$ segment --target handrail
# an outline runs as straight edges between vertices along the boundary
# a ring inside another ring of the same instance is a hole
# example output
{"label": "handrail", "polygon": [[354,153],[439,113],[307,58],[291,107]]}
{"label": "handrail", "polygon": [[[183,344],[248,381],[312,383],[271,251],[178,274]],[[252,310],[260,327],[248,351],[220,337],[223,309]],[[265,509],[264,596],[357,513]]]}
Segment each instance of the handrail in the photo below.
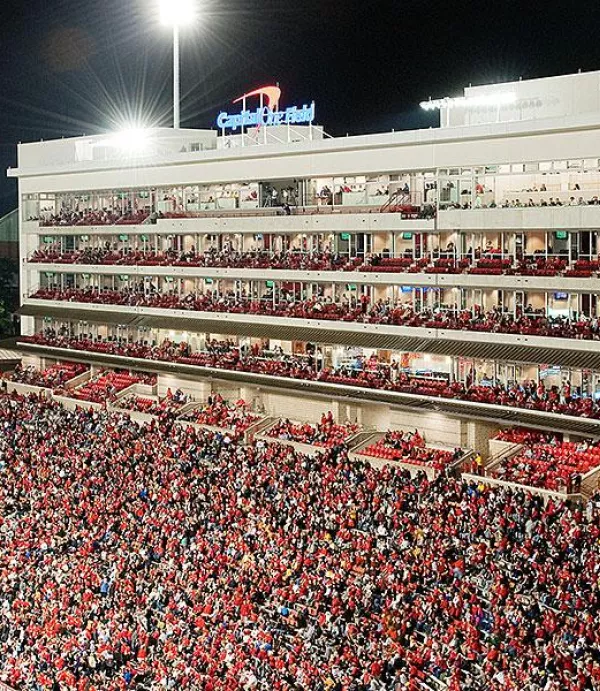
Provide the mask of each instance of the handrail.
{"label": "handrail", "polygon": [[394,205],[400,205],[407,204],[405,205],[411,204],[410,193],[404,192],[401,188],[389,196],[387,201],[380,207],[380,212],[385,212],[389,209]]}
{"label": "handrail", "polygon": [[485,466],[485,472],[487,473],[494,470],[502,461],[511,459],[519,454],[524,447],[521,443],[516,442],[504,449],[494,456],[490,458]]}

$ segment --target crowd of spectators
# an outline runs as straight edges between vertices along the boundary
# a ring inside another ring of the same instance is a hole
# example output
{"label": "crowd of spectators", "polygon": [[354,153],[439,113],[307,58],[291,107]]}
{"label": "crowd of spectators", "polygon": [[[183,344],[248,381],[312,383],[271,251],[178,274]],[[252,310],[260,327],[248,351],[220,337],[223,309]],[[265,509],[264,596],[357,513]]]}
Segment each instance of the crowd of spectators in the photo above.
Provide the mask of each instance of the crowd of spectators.
{"label": "crowd of spectators", "polygon": [[384,254],[350,257],[327,250],[308,252],[296,247],[284,252],[261,250],[238,251],[212,248],[200,253],[192,247],[187,250],[160,250],[118,247],[115,243],[106,243],[104,247],[92,248],[88,247],[73,251],[61,251],[60,246],[48,245],[33,252],[29,261],[35,263],[98,265],[199,267],[277,270],[328,271],[352,271],[372,273],[417,273],[490,275],[557,276],[580,278],[590,277],[600,272],[600,260],[590,258],[568,262],[568,256],[548,256],[543,252],[528,254],[518,259],[498,248],[469,248],[467,255],[458,257],[452,242],[448,248],[427,253],[418,259],[413,258],[412,250],[396,257]]}
{"label": "crowd of spectators", "polygon": [[247,403],[243,400],[232,402],[225,400],[219,393],[214,393],[209,396],[206,404],[192,410],[185,414],[181,419],[190,422],[234,431],[237,435],[241,435],[254,424],[260,420],[260,416],[251,412]]}
{"label": "crowd of spectators", "polygon": [[19,338],[22,342],[43,345],[48,345],[80,351],[86,351],[146,360],[165,361],[213,369],[222,369],[308,380],[313,379],[317,376],[315,357],[285,354],[281,352],[269,351],[256,345],[249,348],[240,347],[231,341],[208,341],[204,350],[193,352],[187,342],[176,343],[168,339],[159,344],[153,345],[143,341],[132,341],[124,338],[104,339],[85,336],[72,337],[62,330],[46,329],[43,333]]}
{"label": "crowd of spectators", "polygon": [[267,355],[256,347],[248,351],[227,342],[209,344],[204,352],[192,352],[188,343],[175,344],[168,340],[157,346],[123,339],[107,340],[81,336],[75,337],[50,329],[32,336],[20,337],[22,342],[63,348],[131,357],[147,360],[178,362],[188,365],[294,379],[397,392],[421,396],[452,399],[588,418],[600,419],[600,406],[595,399],[566,383],[561,386],[546,387],[543,381],[525,380],[519,383],[507,384],[492,380],[477,384],[469,377],[466,382],[427,378],[403,372],[397,362],[372,364],[368,368],[358,369],[342,365],[336,368],[322,367],[314,356],[303,356],[288,354],[275,355],[271,353]]}
{"label": "crowd of spectators", "polygon": [[5,373],[3,377],[10,381],[33,386],[49,388],[62,388],[70,381],[87,371],[87,367],[81,364],[64,362],[66,363],[57,363],[42,370],[32,365],[21,366],[21,364],[17,364],[12,372]]}
{"label": "crowd of spectators", "polygon": [[294,423],[287,419],[281,419],[266,432],[268,437],[282,441],[288,441],[326,448],[340,447],[353,435],[360,431],[360,426],[355,423],[339,424],[335,422],[333,414],[329,411],[323,414],[320,422],[315,426],[307,422],[303,423]]}
{"label": "crowd of spectators", "polygon": [[36,398],[0,396],[0,520],[0,677],[18,691],[164,691],[306,690],[317,691],[423,691],[440,683],[450,691],[591,691],[600,685],[599,499],[582,509],[501,488],[491,488],[445,477],[433,482],[389,466],[379,469],[350,461],[342,446],[310,458],[277,443],[242,446],[224,435],[194,430],[167,421],[136,425],[126,415],[81,409],[71,411]]}
{"label": "crowd of spectators", "polygon": [[516,444],[537,443],[544,442],[550,444],[561,443],[563,436],[561,433],[551,432],[545,432],[517,426],[501,430],[494,436],[495,440]]}
{"label": "crowd of spectators", "polygon": [[[516,208],[552,207],[595,206],[600,204],[599,195],[582,195],[581,190],[578,188],[567,193],[555,191],[553,196],[545,195],[539,197],[537,193],[534,197],[525,195],[517,197],[508,197],[497,201],[492,198],[489,202],[481,193],[476,195],[474,202],[470,199],[460,202],[456,202],[445,205],[443,209],[473,209]],[[548,192],[544,189],[538,189],[523,190],[523,192]]]}
{"label": "crowd of spectators", "polygon": [[591,441],[571,442],[558,440],[554,435],[549,435],[549,440],[544,434],[539,439],[534,433],[522,442],[524,447],[517,455],[504,458],[487,472],[490,477],[548,490],[569,493],[580,491],[583,477],[589,472],[600,467],[600,444]]}
{"label": "crowd of spectators", "polygon": [[453,451],[429,447],[427,446],[423,437],[418,431],[412,432],[407,432],[400,430],[386,432],[384,436],[360,451],[361,455],[387,461],[393,461],[431,468],[437,471],[441,471],[461,458],[463,453],[459,447]]}
{"label": "crowd of spectators", "polygon": [[452,330],[571,339],[600,340],[600,320],[580,314],[572,318],[564,316],[546,316],[543,309],[509,312],[498,306],[486,311],[478,306],[464,310],[446,307],[416,311],[412,305],[389,299],[371,302],[367,296],[345,296],[338,303],[323,297],[295,301],[292,296],[277,301],[270,295],[257,300],[238,293],[207,292],[203,294],[185,294],[150,292],[143,290],[105,290],[66,288],[41,288],[30,296],[35,299],[136,307],[147,307],[165,310],[173,309],[191,311],[244,314],[327,321],[337,321],[446,330]]}
{"label": "crowd of spectators", "polygon": [[79,210],[62,209],[57,213],[44,213],[41,218],[29,218],[28,220],[38,220],[40,226],[44,227],[67,226],[95,226],[118,225],[130,225],[141,224],[148,219],[149,213],[145,211],[128,209],[128,210],[104,208],[102,209],[93,209]]}
{"label": "crowd of spectators", "polygon": [[32,263],[48,263],[93,265],[156,266],[197,267],[323,271],[341,270],[348,271],[357,270],[362,260],[358,258],[350,258],[328,251],[306,252],[293,248],[286,252],[256,251],[239,252],[228,250],[211,249],[198,254],[193,247],[188,251],[169,250],[157,252],[153,250],[118,249],[110,248],[110,242],[108,247],[98,248],[87,248],[71,252],[61,252],[59,248],[51,246],[36,250],[28,260]]}
{"label": "crowd of spectators", "polygon": [[448,247],[432,253],[427,253],[419,259],[413,260],[411,250],[401,257],[388,258],[377,255],[369,257],[364,264],[355,270],[360,271],[386,273],[469,274],[480,275],[538,276],[590,277],[599,270],[598,260],[578,260],[569,265],[568,256],[547,256],[545,252],[537,252],[517,258],[504,252],[499,248],[469,248],[465,256],[457,256],[453,243],[449,243]]}

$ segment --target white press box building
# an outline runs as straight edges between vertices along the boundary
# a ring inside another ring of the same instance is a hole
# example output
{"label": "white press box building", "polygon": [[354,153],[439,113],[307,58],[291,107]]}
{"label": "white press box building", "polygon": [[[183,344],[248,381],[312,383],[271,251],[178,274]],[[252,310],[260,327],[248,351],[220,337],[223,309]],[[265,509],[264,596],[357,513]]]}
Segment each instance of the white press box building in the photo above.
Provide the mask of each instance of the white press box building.
{"label": "white press box building", "polygon": [[[474,443],[478,428],[512,419],[564,431],[596,432],[599,421],[589,412],[569,416],[534,406],[515,408],[514,397],[525,380],[561,396],[564,387],[593,406],[600,389],[600,349],[595,338],[600,305],[600,72],[466,88],[463,97],[422,102],[422,108],[439,110],[441,127],[331,139],[315,122],[315,104],[280,109],[273,87],[243,102],[242,110],[219,115],[219,130],[152,130],[20,144],[17,169],[8,170],[19,186],[23,354],[36,361],[81,360],[100,366],[140,368],[160,372],[159,384],[199,391],[217,381],[280,414],[313,417],[328,406],[368,424],[375,419],[413,421],[422,429],[435,428],[449,443]],[[216,368],[204,365],[203,355],[218,340],[239,354]],[[474,386],[491,389],[494,385],[510,393],[493,401],[484,392],[478,401],[452,394]],[[236,358],[248,356],[253,365],[241,366]],[[185,342],[184,355],[171,347]]]}

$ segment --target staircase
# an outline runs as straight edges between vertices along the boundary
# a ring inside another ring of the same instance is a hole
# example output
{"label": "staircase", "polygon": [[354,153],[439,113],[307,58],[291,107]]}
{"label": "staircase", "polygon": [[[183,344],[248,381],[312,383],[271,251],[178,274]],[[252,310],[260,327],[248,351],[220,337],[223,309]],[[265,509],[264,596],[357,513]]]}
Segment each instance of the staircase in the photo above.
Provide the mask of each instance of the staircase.
{"label": "staircase", "polygon": [[485,465],[485,474],[487,475],[495,470],[503,461],[508,460],[520,454],[525,447],[521,444],[516,443],[509,447],[498,454],[490,458]]}
{"label": "staircase", "polygon": [[368,446],[370,442],[382,436],[382,433],[371,431],[365,431],[363,432],[359,432],[355,434],[347,440],[348,447],[350,452],[357,452],[357,450]]}
{"label": "staircase", "polygon": [[590,499],[599,488],[600,476],[600,469],[597,468],[591,471],[582,478],[582,480],[580,492],[585,502],[589,501]]}

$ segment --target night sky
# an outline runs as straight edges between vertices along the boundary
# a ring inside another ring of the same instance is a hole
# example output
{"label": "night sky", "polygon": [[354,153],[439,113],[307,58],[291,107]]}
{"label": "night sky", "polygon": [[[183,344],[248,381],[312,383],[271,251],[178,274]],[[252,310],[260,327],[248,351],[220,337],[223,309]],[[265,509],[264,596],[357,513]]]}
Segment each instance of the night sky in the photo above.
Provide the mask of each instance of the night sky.
{"label": "night sky", "polygon": [[[460,94],[464,85],[600,69],[600,5],[596,3],[532,2],[501,0],[494,2],[406,2],[379,0],[197,0],[202,12],[197,25],[184,33],[182,40],[182,126],[211,127],[220,109],[226,109],[234,98],[258,86],[279,81],[283,91],[282,106],[317,101],[317,120],[331,134],[340,135],[429,126],[436,120],[418,108],[420,99]],[[153,125],[171,123],[171,34],[157,22],[158,0],[2,0],[0,7],[0,165],[3,169],[16,163],[16,142],[98,133],[137,121]],[[16,205],[15,183],[1,178],[0,183],[0,213]]]}

